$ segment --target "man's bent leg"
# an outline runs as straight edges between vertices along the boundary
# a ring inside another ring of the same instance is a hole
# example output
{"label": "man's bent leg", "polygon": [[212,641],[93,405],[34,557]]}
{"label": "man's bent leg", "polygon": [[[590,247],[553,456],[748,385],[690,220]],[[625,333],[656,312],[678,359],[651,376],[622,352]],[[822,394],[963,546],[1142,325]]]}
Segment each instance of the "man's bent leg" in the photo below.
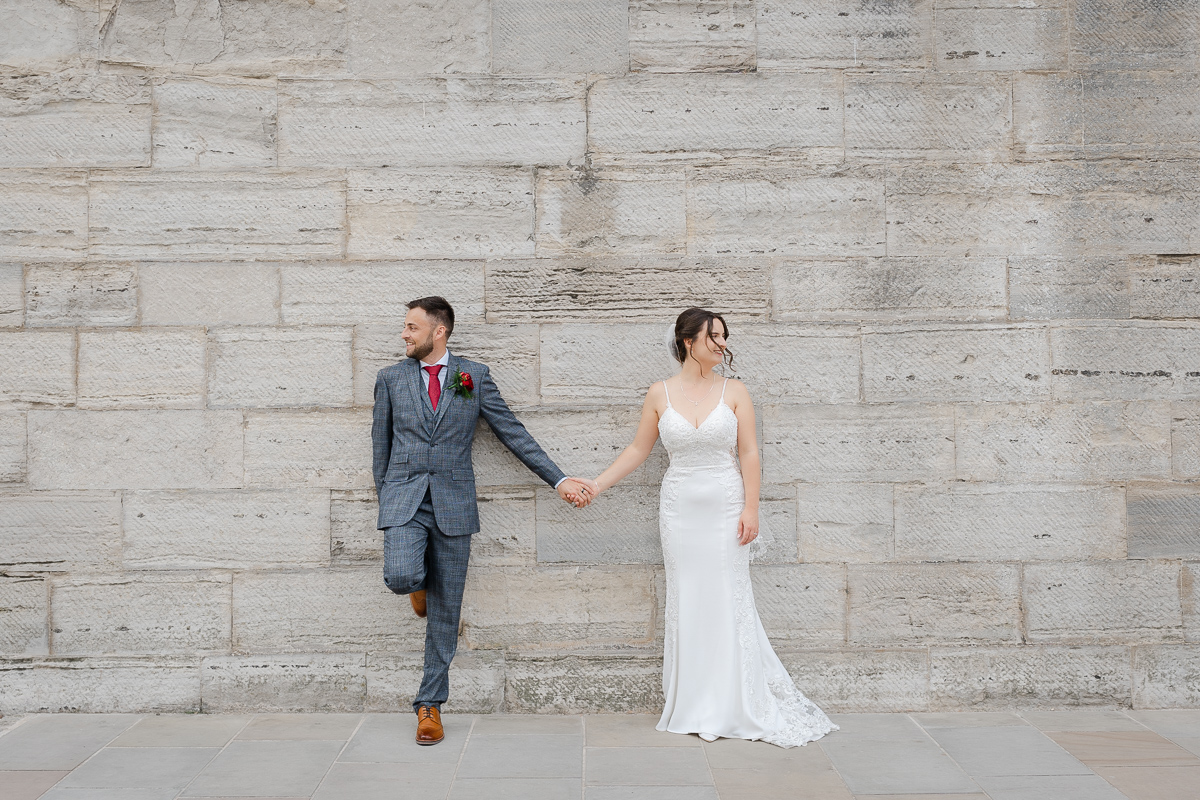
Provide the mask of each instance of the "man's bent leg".
{"label": "man's bent leg", "polygon": [[435,527],[430,531],[426,553],[427,573],[426,580],[427,624],[423,681],[414,701],[414,708],[424,705],[439,707],[449,697],[448,670],[456,651],[463,596],[470,551],[471,536],[447,536]]}
{"label": "man's bent leg", "polygon": [[433,513],[431,497],[427,494],[413,519],[403,525],[386,528],[384,532],[384,583],[394,593],[407,595],[424,588],[427,573],[426,554],[431,529],[436,529]]}

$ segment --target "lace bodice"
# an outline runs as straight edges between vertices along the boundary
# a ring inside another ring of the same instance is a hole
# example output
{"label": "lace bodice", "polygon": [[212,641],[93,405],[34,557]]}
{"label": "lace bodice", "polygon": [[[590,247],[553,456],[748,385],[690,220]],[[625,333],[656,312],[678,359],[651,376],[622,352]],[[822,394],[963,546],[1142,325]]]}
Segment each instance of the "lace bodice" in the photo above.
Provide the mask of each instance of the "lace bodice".
{"label": "lace bodice", "polygon": [[668,392],[667,399],[667,408],[659,420],[659,433],[670,458],[671,468],[688,468],[703,467],[718,468],[737,467],[736,452],[738,425],[736,416],[724,400],[725,388],[724,384],[719,402],[698,427],[693,427],[691,423],[672,407]]}

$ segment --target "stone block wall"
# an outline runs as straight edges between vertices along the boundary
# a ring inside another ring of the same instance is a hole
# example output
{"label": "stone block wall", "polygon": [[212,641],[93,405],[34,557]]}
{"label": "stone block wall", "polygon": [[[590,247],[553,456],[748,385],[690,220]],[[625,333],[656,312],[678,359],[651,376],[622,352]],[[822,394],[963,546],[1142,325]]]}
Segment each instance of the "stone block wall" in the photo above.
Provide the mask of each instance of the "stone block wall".
{"label": "stone block wall", "polygon": [[[726,312],[739,371],[758,402],[765,476],[763,508],[777,539],[753,572],[762,620],[800,685],[828,709],[871,711],[1089,705],[1200,706],[1200,0],[25,0],[6,0],[0,30],[0,710],[403,709],[419,678],[423,625],[383,586],[367,438],[375,371],[400,357],[403,302],[435,292],[459,310],[453,349],[490,363],[509,402],[568,473],[595,474],[630,441],[642,391],[672,370],[661,342],[673,316],[692,303]],[[481,429],[476,451],[483,529],[475,540],[451,705],[470,711],[653,711],[658,705],[664,583],[655,515],[663,452],[587,511],[572,512]]]}

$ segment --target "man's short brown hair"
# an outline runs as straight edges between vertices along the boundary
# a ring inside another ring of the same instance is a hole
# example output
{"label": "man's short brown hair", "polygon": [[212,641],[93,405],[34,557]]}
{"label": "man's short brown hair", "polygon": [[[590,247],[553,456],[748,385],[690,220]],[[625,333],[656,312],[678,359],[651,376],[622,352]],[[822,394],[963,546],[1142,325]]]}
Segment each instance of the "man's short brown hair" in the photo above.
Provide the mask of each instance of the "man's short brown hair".
{"label": "man's short brown hair", "polygon": [[423,310],[432,318],[436,325],[444,325],[447,330],[447,340],[452,333],[454,326],[454,310],[448,301],[440,296],[430,296],[417,299],[407,303],[407,309],[419,308]]}

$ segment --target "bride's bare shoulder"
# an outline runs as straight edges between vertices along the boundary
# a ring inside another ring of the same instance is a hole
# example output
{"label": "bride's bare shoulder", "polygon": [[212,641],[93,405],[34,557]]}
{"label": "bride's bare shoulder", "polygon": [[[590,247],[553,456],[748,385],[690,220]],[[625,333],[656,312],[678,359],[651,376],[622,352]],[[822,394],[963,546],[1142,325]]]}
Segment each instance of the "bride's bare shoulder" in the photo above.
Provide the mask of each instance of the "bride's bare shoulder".
{"label": "bride's bare shoulder", "polygon": [[727,383],[725,391],[725,396],[727,401],[731,401],[729,405],[733,406],[738,402],[744,402],[753,403],[748,389],[743,382],[735,378],[730,378]]}

